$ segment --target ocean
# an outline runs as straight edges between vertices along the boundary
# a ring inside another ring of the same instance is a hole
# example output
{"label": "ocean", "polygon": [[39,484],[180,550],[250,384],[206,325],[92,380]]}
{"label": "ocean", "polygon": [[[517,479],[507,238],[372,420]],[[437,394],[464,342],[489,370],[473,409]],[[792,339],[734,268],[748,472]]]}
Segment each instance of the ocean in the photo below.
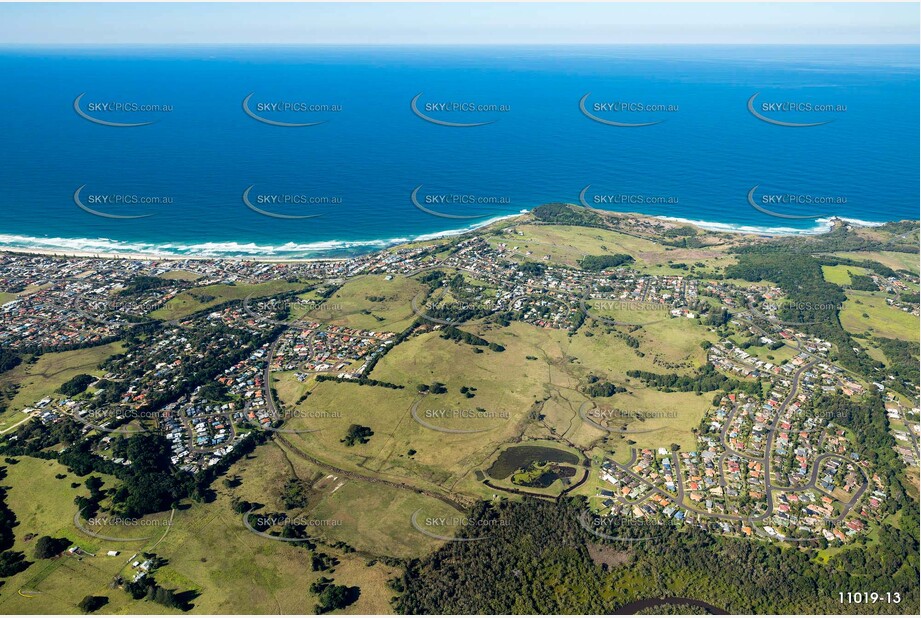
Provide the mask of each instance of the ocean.
{"label": "ocean", "polygon": [[550,202],[568,202],[689,221],[717,229],[776,234],[807,234],[827,229],[832,216],[868,223],[919,217],[918,46],[666,46],[530,48],[496,47],[324,47],[0,48],[0,75],[4,76],[0,158],[3,198],[0,247],[185,256],[306,258],[351,255],[405,241],[455,233]]}

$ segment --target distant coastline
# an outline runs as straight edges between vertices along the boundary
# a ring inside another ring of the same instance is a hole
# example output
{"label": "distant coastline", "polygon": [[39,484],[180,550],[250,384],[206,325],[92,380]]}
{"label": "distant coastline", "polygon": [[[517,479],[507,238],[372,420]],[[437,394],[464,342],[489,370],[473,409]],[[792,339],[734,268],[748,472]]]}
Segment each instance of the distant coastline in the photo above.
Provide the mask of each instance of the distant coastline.
{"label": "distant coastline", "polygon": [[[519,213],[500,216],[463,228],[445,230],[409,238],[401,238],[346,241],[333,240],[302,244],[290,242],[275,246],[231,241],[194,244],[182,243],[141,243],[102,238],[43,238],[0,233],[0,252],[71,257],[94,257],[120,259],[212,260],[217,259],[289,262],[336,260],[364,255],[401,245],[429,241],[471,233],[503,221],[525,216],[531,212],[523,210]],[[814,228],[802,229],[786,227],[760,227],[637,213],[616,213],[623,216],[686,224],[708,231],[764,237],[791,236],[813,236],[831,231],[834,221],[841,221],[861,227],[878,227],[886,223],[838,217],[817,219]]]}

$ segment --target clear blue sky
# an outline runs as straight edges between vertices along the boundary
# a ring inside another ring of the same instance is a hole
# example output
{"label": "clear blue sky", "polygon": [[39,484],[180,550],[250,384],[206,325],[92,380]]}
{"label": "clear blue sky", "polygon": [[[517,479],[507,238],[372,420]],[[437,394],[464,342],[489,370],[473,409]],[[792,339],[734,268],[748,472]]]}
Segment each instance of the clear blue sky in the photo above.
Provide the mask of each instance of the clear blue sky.
{"label": "clear blue sky", "polygon": [[0,4],[0,45],[39,44],[557,44],[771,43],[852,44],[919,44],[919,5],[915,3],[871,3],[733,4],[729,3],[515,4],[284,4],[86,4]]}

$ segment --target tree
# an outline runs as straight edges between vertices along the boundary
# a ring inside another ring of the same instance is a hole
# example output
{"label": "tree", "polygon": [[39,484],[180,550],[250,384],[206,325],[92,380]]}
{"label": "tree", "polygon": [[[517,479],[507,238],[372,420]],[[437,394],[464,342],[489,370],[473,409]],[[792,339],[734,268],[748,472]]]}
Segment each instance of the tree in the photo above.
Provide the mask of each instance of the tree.
{"label": "tree", "polygon": [[374,434],[370,427],[354,424],[352,424],[348,429],[345,438],[339,441],[346,444],[345,445],[350,447],[355,445],[357,443],[364,444],[368,442],[370,437]]}
{"label": "tree", "polygon": [[77,607],[84,613],[91,613],[96,611],[108,603],[108,597],[102,596],[96,596],[88,595],[83,598]]}
{"label": "tree", "polygon": [[0,578],[9,577],[26,569],[30,563],[25,560],[25,555],[21,552],[8,550],[0,553]]}
{"label": "tree", "polygon": [[70,545],[70,541],[66,538],[55,538],[45,535],[38,539],[35,546],[35,555],[36,559],[46,559],[54,557],[58,555],[62,552]]}
{"label": "tree", "polygon": [[97,378],[91,375],[85,374],[79,374],[62,384],[58,391],[66,396],[71,397],[80,393],[84,392],[89,385],[96,381]]}

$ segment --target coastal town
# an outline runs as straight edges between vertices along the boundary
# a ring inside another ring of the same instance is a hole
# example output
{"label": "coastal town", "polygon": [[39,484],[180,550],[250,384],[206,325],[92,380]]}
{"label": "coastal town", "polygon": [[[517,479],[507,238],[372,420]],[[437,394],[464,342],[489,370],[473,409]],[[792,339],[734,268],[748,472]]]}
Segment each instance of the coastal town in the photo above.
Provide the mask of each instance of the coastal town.
{"label": "coastal town", "polygon": [[[539,328],[575,332],[587,319],[610,328],[628,341],[631,330],[666,320],[687,320],[730,329],[735,336],[707,345],[707,363],[723,375],[763,385],[764,397],[749,390],[718,397],[698,425],[696,450],[675,450],[668,445],[634,449],[628,462],[605,459],[597,470],[599,513],[650,522],[698,526],[723,533],[789,541],[848,542],[885,516],[888,487],[855,451],[851,431],[809,403],[819,394],[838,392],[857,397],[870,389],[882,393],[899,457],[909,468],[918,468],[919,418],[917,386],[891,375],[867,382],[833,361],[833,345],[779,318],[784,292],[776,286],[750,285],[689,274],[645,274],[623,263],[573,269],[518,248],[514,226],[492,242],[477,234],[457,240],[446,253],[437,245],[420,244],[348,259],[281,263],[235,260],[183,260],[68,258],[0,254],[0,287],[6,295],[0,309],[0,345],[21,353],[55,352],[126,340],[129,346],[100,365],[102,374],[76,396],[44,397],[21,411],[47,425],[70,418],[82,423],[84,433],[107,432],[99,454],[125,466],[131,463],[104,450],[111,437],[156,431],[170,442],[172,464],[193,474],[216,465],[253,431],[279,430],[289,412],[273,392],[272,374],[290,371],[300,382],[319,376],[348,381],[367,380],[374,364],[407,336],[491,319],[521,322]],[[413,278],[428,288],[409,303],[414,320],[405,332],[350,327],[334,320],[342,308],[329,298],[346,282],[366,276]],[[866,284],[891,295],[889,305],[918,317],[918,304],[903,293],[918,286],[918,278],[902,272],[897,277],[868,276]],[[202,308],[174,317],[168,310],[179,302],[196,302]],[[217,294],[245,288],[227,301]],[[765,353],[787,350],[781,361]],[[288,287],[269,288],[276,281]]]}

